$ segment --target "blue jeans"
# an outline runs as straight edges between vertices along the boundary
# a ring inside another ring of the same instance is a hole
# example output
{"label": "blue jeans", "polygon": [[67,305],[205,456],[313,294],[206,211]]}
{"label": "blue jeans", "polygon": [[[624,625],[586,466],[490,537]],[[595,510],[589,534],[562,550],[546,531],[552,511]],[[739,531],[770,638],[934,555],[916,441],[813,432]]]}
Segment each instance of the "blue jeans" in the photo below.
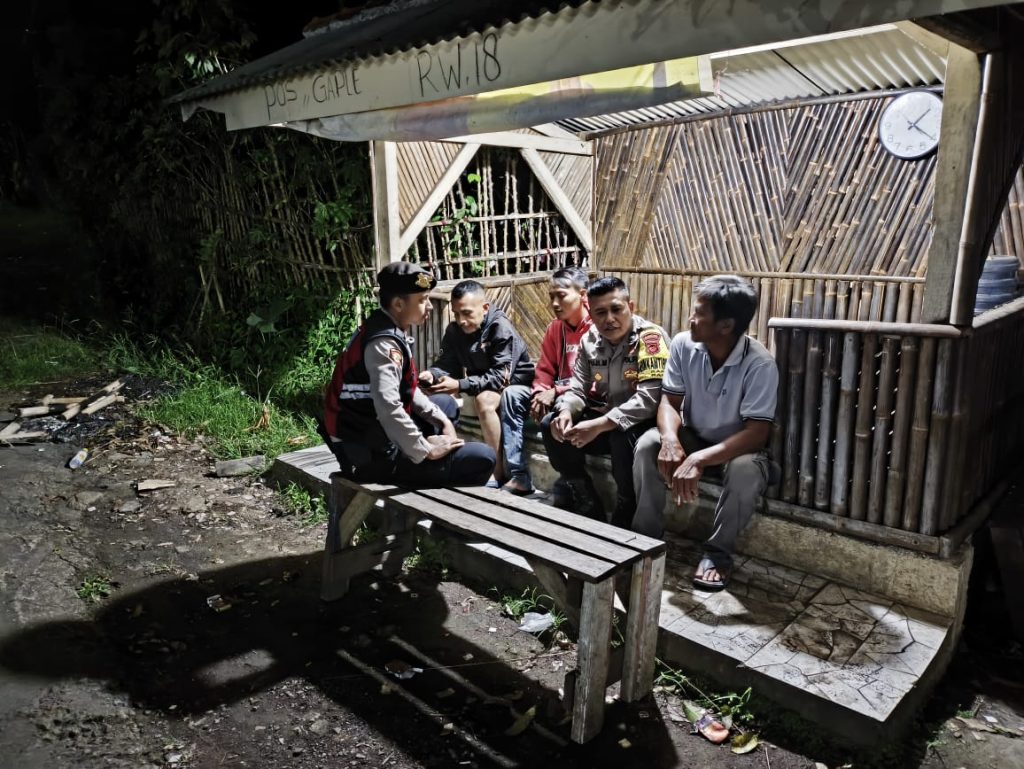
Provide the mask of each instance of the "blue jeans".
{"label": "blue jeans", "polygon": [[528,464],[523,450],[524,440],[524,425],[529,414],[531,399],[531,387],[524,385],[509,385],[502,392],[500,411],[502,430],[501,442],[507,470],[511,478],[528,487],[532,487]]}

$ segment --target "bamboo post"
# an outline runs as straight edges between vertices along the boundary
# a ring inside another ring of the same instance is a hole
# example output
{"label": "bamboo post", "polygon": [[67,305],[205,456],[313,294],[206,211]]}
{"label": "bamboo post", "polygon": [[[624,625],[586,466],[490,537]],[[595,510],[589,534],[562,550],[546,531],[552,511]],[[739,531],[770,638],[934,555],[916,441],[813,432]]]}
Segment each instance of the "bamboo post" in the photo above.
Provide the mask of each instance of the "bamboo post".
{"label": "bamboo post", "polygon": [[813,504],[814,496],[816,458],[815,443],[818,431],[818,414],[821,396],[822,358],[822,334],[819,330],[808,333],[807,358],[805,370],[803,407],[801,421],[800,476],[798,491],[799,503],[807,508]]}
{"label": "bamboo post", "polygon": [[799,460],[801,436],[801,426],[800,421],[803,410],[803,391],[805,376],[806,332],[796,329],[791,333],[789,356],[789,365],[788,404],[786,420],[782,498],[788,502],[793,502],[797,499],[798,489]]}
{"label": "bamboo post", "polygon": [[866,515],[868,488],[870,473],[870,463],[872,420],[875,401],[877,396],[876,381],[876,361],[879,339],[875,333],[866,334],[862,346],[860,377],[855,430],[855,439],[853,469],[853,483],[851,494],[850,517],[857,520],[864,520]]}
{"label": "bamboo post", "polygon": [[887,337],[882,340],[882,349],[873,439],[870,488],[868,503],[867,521],[878,524],[882,522],[885,499],[885,486],[889,455],[889,439],[892,422],[895,393],[898,338]]}
{"label": "bamboo post", "polygon": [[902,528],[907,531],[918,531],[921,514],[921,506],[931,411],[932,389],[934,377],[936,347],[938,340],[934,338],[926,338],[921,341],[915,390],[910,443],[907,464],[906,491],[903,508]]}
{"label": "bamboo post", "polygon": [[839,390],[840,339],[839,333],[827,333],[825,337],[824,365],[822,370],[821,401],[817,447],[817,465],[815,475],[814,506],[821,510],[827,510],[829,506],[833,448],[836,438],[835,432],[837,423],[836,412]]}
{"label": "bamboo post", "polygon": [[951,528],[968,509],[961,506],[962,489],[967,449],[964,439],[966,416],[966,398],[968,389],[966,364],[972,339],[967,338],[962,340],[955,340],[954,353],[956,361],[955,370],[955,378],[951,422],[948,444],[948,470],[944,475],[945,481],[942,493],[942,514],[940,518],[940,530],[944,532]]}
{"label": "bamboo post", "polygon": [[914,381],[917,369],[918,347],[918,338],[911,336],[903,336],[901,344],[894,426],[890,454],[883,524],[893,528],[900,528],[901,510],[905,486],[907,453],[910,437],[909,433],[914,404],[913,397]]}
{"label": "bamboo post", "polygon": [[923,494],[920,533],[928,535],[936,535],[940,529],[942,501],[941,496],[943,487],[948,445],[947,440],[949,426],[952,395],[955,383],[951,381],[953,350],[953,340],[941,339],[938,344],[933,396],[929,432]]}
{"label": "bamboo post", "polygon": [[[771,448],[772,456],[779,464],[785,476],[785,434],[787,423],[786,418],[788,414],[788,389],[789,379],[788,375],[779,375],[776,423],[773,428]],[[775,335],[775,359],[780,372],[788,372],[788,364],[790,348],[791,331],[779,329]],[[777,498],[781,489],[777,489],[775,494]]]}
{"label": "bamboo post", "polygon": [[834,515],[845,517],[849,515],[849,485],[852,443],[854,430],[855,409],[862,336],[856,333],[848,332],[843,335],[843,347],[840,380],[839,406],[837,411],[835,456],[833,468],[830,510]]}

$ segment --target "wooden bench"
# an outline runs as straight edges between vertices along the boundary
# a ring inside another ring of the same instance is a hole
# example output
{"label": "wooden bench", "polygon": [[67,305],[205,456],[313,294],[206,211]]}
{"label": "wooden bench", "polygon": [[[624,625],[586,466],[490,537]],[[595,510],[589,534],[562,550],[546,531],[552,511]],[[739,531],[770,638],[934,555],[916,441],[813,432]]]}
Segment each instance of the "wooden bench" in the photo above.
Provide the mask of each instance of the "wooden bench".
{"label": "wooden bench", "polygon": [[[351,577],[379,566],[385,575],[394,576],[401,570],[403,559],[414,551],[416,522],[424,518],[473,540],[493,543],[526,559],[544,590],[556,601],[578,639],[578,668],[567,675],[565,693],[572,716],[571,739],[582,744],[597,734],[603,725],[606,688],[620,680],[620,697],[627,702],[643,698],[651,691],[665,561],[665,543],[542,504],[488,488],[450,488],[407,490],[398,487],[355,483],[335,474],[332,478],[329,508],[330,515],[323,570],[322,598],[330,602],[346,594]],[[381,538],[354,546],[352,538],[379,499],[384,499],[385,521]],[[616,592],[625,611],[624,642],[618,649],[612,649],[612,622]]]}

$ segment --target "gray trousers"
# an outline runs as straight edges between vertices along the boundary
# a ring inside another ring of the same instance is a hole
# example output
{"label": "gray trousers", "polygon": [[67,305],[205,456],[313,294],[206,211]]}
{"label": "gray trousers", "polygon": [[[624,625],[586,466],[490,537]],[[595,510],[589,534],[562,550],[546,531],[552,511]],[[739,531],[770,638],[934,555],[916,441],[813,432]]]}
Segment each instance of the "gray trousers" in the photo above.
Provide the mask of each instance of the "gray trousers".
{"label": "gray trousers", "polygon": [[[767,487],[771,471],[771,461],[765,452],[737,456],[723,466],[705,468],[704,476],[711,480],[721,479],[723,488],[715,510],[712,534],[704,545],[707,556],[721,569],[731,569],[736,540],[739,534],[749,521],[759,499]],[[661,446],[658,428],[652,428],[643,435],[636,445],[633,470],[634,486],[637,498],[637,506],[631,527],[635,532],[661,539],[664,531],[664,509],[667,491],[665,483],[658,472],[657,459]],[[710,446],[687,427],[682,427],[678,434],[686,454]]]}

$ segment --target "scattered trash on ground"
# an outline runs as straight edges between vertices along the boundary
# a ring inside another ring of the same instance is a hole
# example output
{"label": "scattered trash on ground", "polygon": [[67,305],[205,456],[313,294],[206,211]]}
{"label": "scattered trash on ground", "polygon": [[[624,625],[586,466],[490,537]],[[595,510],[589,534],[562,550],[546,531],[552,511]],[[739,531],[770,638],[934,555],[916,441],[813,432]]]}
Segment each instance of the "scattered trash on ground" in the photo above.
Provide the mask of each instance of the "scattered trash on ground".
{"label": "scattered trash on ground", "polygon": [[526,612],[522,618],[522,622],[518,628],[518,630],[531,633],[541,633],[552,627],[554,623],[554,616],[550,613],[546,613]]}
{"label": "scattered trash on ground", "polygon": [[740,754],[744,754],[752,751],[758,746],[759,742],[757,734],[752,732],[738,734],[731,740],[731,749],[733,753]]}
{"label": "scattered trash on ground", "polygon": [[148,479],[137,482],[137,492],[142,493],[176,486],[176,482],[172,480],[158,479]]}
{"label": "scattered trash on ground", "polygon": [[206,598],[207,605],[216,612],[223,612],[229,610],[232,606],[231,602],[222,597],[220,594],[214,594]]}
{"label": "scattered trash on ground", "polygon": [[384,665],[386,671],[399,679],[404,680],[410,679],[417,674],[423,672],[422,668],[412,666],[402,660],[394,659]]}
{"label": "scattered trash on ground", "polygon": [[68,468],[74,470],[80,468],[87,460],[89,456],[89,449],[83,448],[72,457],[68,462]]}
{"label": "scattered trash on ground", "polygon": [[691,725],[692,734],[699,733],[714,744],[721,744],[729,737],[729,729],[704,708],[690,700],[684,700],[683,705],[686,716]]}
{"label": "scattered trash on ground", "polygon": [[504,732],[505,736],[516,736],[522,733],[528,727],[535,717],[536,711],[536,706],[532,706],[522,714],[520,714],[512,708],[512,711],[516,718],[512,725]]}

